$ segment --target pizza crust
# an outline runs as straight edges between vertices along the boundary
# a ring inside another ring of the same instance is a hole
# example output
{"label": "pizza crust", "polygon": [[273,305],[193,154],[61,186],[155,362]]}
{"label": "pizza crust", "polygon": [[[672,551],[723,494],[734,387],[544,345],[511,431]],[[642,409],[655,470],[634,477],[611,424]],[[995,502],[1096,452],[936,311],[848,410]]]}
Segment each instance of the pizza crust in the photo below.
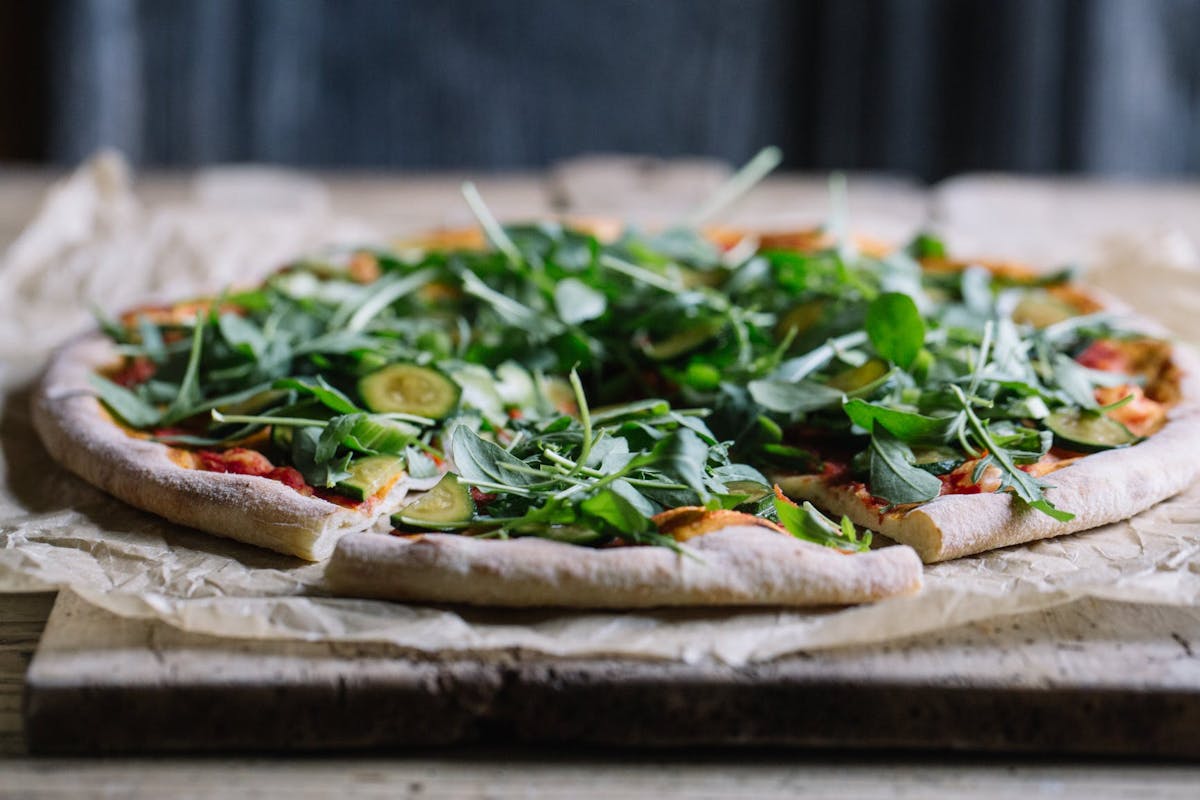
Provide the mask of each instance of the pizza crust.
{"label": "pizza crust", "polygon": [[673,606],[814,606],[862,603],[920,591],[922,564],[913,549],[895,546],[860,554],[849,555],[759,527],[733,526],[688,541],[688,556],[660,547],[585,548],[542,539],[486,540],[451,534],[426,534],[412,539],[375,534],[352,534],[341,539],[326,569],[326,579],[340,595],[405,601],[413,600],[507,607],[638,608]]}
{"label": "pizza crust", "polygon": [[[89,375],[119,360],[116,350],[106,337],[96,332],[68,343],[55,354],[34,397],[32,412],[35,427],[51,457],[91,484],[132,505],[177,523],[311,561],[323,560],[331,554],[337,539],[346,532],[368,529],[386,508],[382,507],[369,514],[301,494],[281,483],[264,477],[213,472],[184,468],[171,460],[168,446],[129,435],[109,417],[88,383]],[[383,506],[398,504],[406,487],[398,486]]]}
{"label": "pizza crust", "polygon": [[1044,493],[1058,508],[1073,512],[1076,518],[1064,523],[1026,506],[1008,492],[944,495],[914,508],[886,512],[867,504],[849,487],[824,485],[818,475],[779,476],[776,480],[787,495],[808,500],[831,513],[848,515],[855,523],[877,531],[894,540],[912,546],[926,563],[948,560],[1006,546],[1069,534],[1124,520],[1188,488],[1200,473],[1200,361],[1192,351],[1176,344],[1172,358],[1183,373],[1181,383],[1183,401],[1169,410],[1167,424],[1144,442],[1131,447],[1092,454],[1044,477],[1053,486]]}

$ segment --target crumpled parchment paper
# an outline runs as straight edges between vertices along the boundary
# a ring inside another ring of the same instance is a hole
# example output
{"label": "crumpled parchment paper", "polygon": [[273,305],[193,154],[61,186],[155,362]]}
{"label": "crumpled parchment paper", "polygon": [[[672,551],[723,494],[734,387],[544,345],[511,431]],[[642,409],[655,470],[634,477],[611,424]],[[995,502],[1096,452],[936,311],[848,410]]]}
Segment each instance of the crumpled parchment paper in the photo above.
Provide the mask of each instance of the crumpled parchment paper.
{"label": "crumpled parchment paper", "polygon": [[[1086,533],[927,567],[923,593],[860,607],[807,612],[787,610],[677,610],[593,613],[446,608],[332,598],[322,584],[322,567],[179,527],[118,502],[57,467],[42,448],[28,418],[31,387],[52,346],[90,323],[89,303],[116,310],[158,294],[187,295],[254,278],[296,254],[329,244],[378,238],[374,230],[333,214],[318,185],[276,175],[206,175],[194,201],[165,209],[139,206],[121,160],[108,155],[92,161],[52,192],[39,215],[0,263],[0,591],[29,591],[69,585],[84,599],[119,615],[156,618],[185,630],[229,637],[386,641],[418,652],[523,650],[559,656],[611,655],[745,663],[803,650],[881,641],[1006,614],[1036,610],[1086,597],[1189,606],[1200,605],[1200,485],[1130,520]],[[1155,242],[1130,240],[1112,247],[1112,263],[1102,263],[1094,278],[1144,309],[1155,309],[1154,283],[1129,278],[1138,259],[1158,275],[1158,290],[1200,284],[1200,266],[1177,248],[1163,257]],[[1166,322],[1184,325],[1200,310],[1200,295],[1176,296]]]}

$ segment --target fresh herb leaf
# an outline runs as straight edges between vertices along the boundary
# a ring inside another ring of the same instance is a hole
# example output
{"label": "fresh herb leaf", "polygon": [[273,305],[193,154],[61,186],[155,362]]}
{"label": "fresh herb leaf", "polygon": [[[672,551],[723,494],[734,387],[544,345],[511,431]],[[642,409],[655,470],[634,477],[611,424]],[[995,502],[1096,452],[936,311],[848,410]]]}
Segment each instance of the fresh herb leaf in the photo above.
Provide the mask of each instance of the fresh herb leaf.
{"label": "fresh herb leaf", "polygon": [[836,549],[854,552],[863,552],[869,549],[872,537],[870,531],[865,531],[860,539],[849,517],[843,516],[840,523],[835,523],[820,512],[809,502],[798,505],[785,496],[779,486],[774,486],[774,510],[780,524],[792,535],[800,539]]}
{"label": "fresh herb leaf", "polygon": [[94,373],[88,376],[89,383],[96,391],[99,398],[114,414],[131,427],[142,429],[152,427],[158,424],[162,415],[158,409],[142,400],[138,395],[98,374]]}
{"label": "fresh herb leaf", "polygon": [[873,426],[870,447],[870,489],[873,495],[880,497],[895,505],[925,502],[937,497],[941,493],[942,483],[938,478],[914,465],[912,451],[909,446],[888,431],[883,425],[876,421]]}
{"label": "fresh herb leaf", "polygon": [[915,303],[910,296],[894,292],[888,292],[878,296],[868,307],[865,323],[865,328],[876,353],[906,370],[914,361],[923,348],[925,336],[925,324]]}

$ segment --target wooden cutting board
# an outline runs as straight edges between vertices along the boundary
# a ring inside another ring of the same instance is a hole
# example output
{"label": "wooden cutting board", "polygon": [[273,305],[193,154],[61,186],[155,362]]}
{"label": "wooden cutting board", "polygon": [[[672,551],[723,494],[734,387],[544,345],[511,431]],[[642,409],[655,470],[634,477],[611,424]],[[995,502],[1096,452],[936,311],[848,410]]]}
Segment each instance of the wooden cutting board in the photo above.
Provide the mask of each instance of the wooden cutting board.
{"label": "wooden cutting board", "polygon": [[771,663],[740,667],[622,660],[551,659],[516,653],[493,658],[425,658],[390,647],[322,643],[242,641],[187,634],[160,623],[113,617],[64,592],[56,603],[28,676],[24,710],[29,749],[36,754],[229,750],[365,749],[472,742],[524,742],[638,746],[765,745],[869,748],[949,748],[988,751],[1128,754],[1181,757],[1200,757],[1200,610],[1086,601],[879,646],[801,654]]}

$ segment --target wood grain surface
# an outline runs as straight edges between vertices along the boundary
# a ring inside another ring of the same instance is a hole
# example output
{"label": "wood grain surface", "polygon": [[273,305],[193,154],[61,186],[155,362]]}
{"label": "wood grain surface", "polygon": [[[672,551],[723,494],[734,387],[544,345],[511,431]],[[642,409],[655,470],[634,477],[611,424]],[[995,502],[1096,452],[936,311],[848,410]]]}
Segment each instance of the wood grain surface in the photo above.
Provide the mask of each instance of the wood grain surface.
{"label": "wood grain surface", "polygon": [[160,622],[117,618],[62,592],[27,677],[27,743],[33,752],[71,754],[229,750],[291,750],[388,748],[484,742],[652,747],[782,745],[856,749],[889,748],[1200,757],[1200,609],[1085,601],[874,646],[842,648],[740,667],[619,659],[553,659],[535,655],[430,658],[383,645],[235,640],[188,634]]}

